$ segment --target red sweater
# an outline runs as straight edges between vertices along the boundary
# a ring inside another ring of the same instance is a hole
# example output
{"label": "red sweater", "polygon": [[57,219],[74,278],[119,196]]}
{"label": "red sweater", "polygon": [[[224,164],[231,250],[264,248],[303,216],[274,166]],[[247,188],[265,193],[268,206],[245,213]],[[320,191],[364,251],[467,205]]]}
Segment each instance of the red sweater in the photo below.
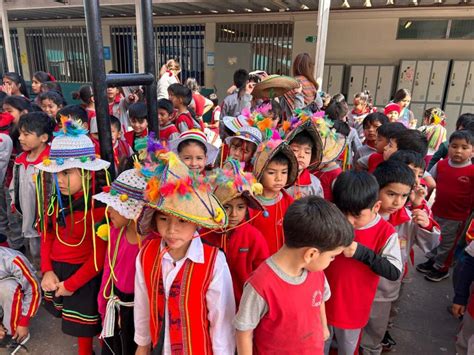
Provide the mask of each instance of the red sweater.
{"label": "red sweater", "polygon": [[213,231],[201,230],[202,239],[217,247],[222,249],[226,255],[227,262],[231,273],[233,284],[234,294],[237,306],[239,305],[243,290],[243,287],[250,275],[264,260],[270,256],[266,242],[261,232],[248,223],[244,224],[231,231],[229,237],[225,232],[221,233]]}
{"label": "red sweater", "polygon": [[188,112],[182,112],[184,113],[179,113],[176,119],[175,124],[178,131],[182,133],[183,132],[190,130],[194,128],[194,121],[190,113]]}
{"label": "red sweater", "polygon": [[129,131],[124,134],[124,137],[129,146],[135,151],[135,139],[139,138],[143,138],[148,136],[148,129],[145,129],[140,135],[136,135],[134,131]]}
{"label": "red sweater", "polygon": [[179,136],[179,132],[175,125],[171,124],[169,124],[163,127],[160,127],[160,134],[159,132],[160,141],[164,141],[167,142],[178,137]]}
{"label": "red sweater", "polygon": [[[326,312],[328,324],[343,329],[358,329],[362,328],[367,324],[370,314],[371,306],[374,299],[380,277],[376,274],[365,264],[352,258],[347,258],[342,254],[337,256],[325,271],[326,276],[331,289],[331,297],[326,303]],[[355,230],[355,241],[371,249],[376,253],[379,254],[391,236],[395,233],[395,229],[381,217],[376,224],[367,228]]]}
{"label": "red sweater", "polygon": [[454,167],[450,165],[448,158],[438,162],[436,166],[436,197],[432,209],[435,216],[451,220],[461,221],[465,221],[473,208],[474,202],[474,165],[471,164],[464,167]]}
{"label": "red sweater", "polygon": [[314,173],[315,176],[320,180],[323,190],[324,194],[324,198],[329,201],[333,201],[332,188],[334,180],[338,177],[338,175],[342,173],[342,169],[339,167],[333,168],[335,169],[324,171],[326,170],[319,170]]}
{"label": "red sweater", "polygon": [[308,273],[305,281],[298,285],[289,284],[283,280],[264,262],[250,277],[249,282],[255,290],[266,302],[268,310],[254,330],[254,337],[253,341],[255,354],[287,354],[310,355],[322,355],[324,346],[323,334],[320,313],[320,307],[323,301],[324,293],[324,275],[322,271]]}
{"label": "red sweater", "polygon": [[369,156],[368,163],[368,171],[369,173],[373,173],[379,164],[383,162],[384,161],[383,156],[383,154],[377,153],[373,153]]}
{"label": "red sweater", "polygon": [[[71,216],[66,214],[66,226],[62,227],[58,225],[56,234],[56,211],[52,217],[52,228],[48,229],[41,239],[41,271],[44,273],[48,271],[53,271],[53,267],[52,262],[54,261],[72,264],[82,264],[75,274],[66,280],[62,280],[66,289],[70,291],[75,291],[80,288],[88,282],[102,270],[107,246],[107,243],[97,236],[95,237],[96,251],[95,259],[99,270],[95,270],[92,234],[92,228],[94,228],[94,224],[99,222],[104,218],[105,208],[94,207],[94,221],[89,210],[85,224],[86,231],[84,241],[80,244],[84,234],[84,223],[82,220],[84,216],[84,211],[77,211],[73,212],[73,216],[75,224],[71,227]],[[75,198],[84,198],[81,196],[75,196]],[[60,237],[61,241],[57,238]]]}
{"label": "red sweater", "polygon": [[[271,255],[278,251],[284,243],[283,218],[288,208],[294,201],[292,197],[286,193],[286,191],[282,190],[282,195],[280,200],[275,203],[267,205],[264,201],[260,200],[265,207],[266,213],[262,213],[260,211],[249,208],[249,214],[251,219],[259,213],[261,214],[259,216],[252,220],[251,224],[259,230],[263,235],[266,241]],[[267,217],[263,216],[267,213],[268,213]]]}

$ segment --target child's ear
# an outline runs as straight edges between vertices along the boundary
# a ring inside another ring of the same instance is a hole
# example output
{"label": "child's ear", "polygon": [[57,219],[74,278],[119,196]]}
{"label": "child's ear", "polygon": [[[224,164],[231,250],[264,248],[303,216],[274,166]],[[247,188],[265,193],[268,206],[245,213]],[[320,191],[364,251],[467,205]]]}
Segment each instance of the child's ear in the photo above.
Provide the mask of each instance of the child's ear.
{"label": "child's ear", "polygon": [[47,143],[49,140],[49,135],[45,133],[41,135],[40,134],[39,138],[42,143]]}
{"label": "child's ear", "polygon": [[319,256],[321,252],[316,248],[312,247],[308,248],[307,248],[304,253],[303,256],[304,259],[306,264],[308,264],[313,260]]}
{"label": "child's ear", "polygon": [[372,209],[372,210],[374,213],[378,213],[379,209],[380,210],[382,202],[381,200],[378,200],[374,205]]}

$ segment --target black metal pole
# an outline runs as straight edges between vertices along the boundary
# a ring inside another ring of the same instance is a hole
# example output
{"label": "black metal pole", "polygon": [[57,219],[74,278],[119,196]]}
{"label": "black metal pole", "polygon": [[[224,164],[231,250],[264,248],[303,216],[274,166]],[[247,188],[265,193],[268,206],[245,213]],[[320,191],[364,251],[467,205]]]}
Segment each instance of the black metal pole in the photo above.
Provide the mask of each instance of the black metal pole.
{"label": "black metal pole", "polygon": [[108,111],[107,88],[105,68],[103,53],[103,41],[101,27],[99,0],[84,0],[84,7],[87,33],[90,65],[92,86],[94,95],[97,124],[99,137],[101,158],[111,163],[109,170],[113,180],[115,177],[115,172],[109,115]]}
{"label": "black metal pole", "polygon": [[152,3],[152,0],[141,0],[142,12],[143,39],[144,41],[144,61],[145,73],[155,75],[155,80],[149,85],[145,87],[145,94],[147,106],[149,130],[155,132],[157,139],[159,136],[159,127],[157,111],[157,89],[155,51],[153,28]]}

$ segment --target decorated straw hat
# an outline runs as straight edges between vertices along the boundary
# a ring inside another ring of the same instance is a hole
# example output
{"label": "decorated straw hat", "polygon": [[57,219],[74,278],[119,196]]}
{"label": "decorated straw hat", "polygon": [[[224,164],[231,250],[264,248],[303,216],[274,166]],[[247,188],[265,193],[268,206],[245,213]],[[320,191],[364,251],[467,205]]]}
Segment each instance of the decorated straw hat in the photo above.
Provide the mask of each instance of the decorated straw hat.
{"label": "decorated straw hat", "polygon": [[323,154],[321,164],[326,164],[338,159],[344,150],[346,145],[346,137],[343,135],[335,131],[335,130],[332,126],[332,122],[329,121],[323,118],[316,119],[316,124],[322,140],[323,144]]}
{"label": "decorated straw hat", "polygon": [[113,181],[110,187],[104,187],[104,192],[94,195],[93,198],[113,208],[122,216],[131,220],[135,220],[139,216],[142,209],[145,204],[144,193],[146,186],[146,182],[143,176],[135,169],[131,169],[123,172]]}
{"label": "decorated straw hat", "polygon": [[258,83],[257,83],[252,92],[252,96],[257,99],[264,98],[272,98],[281,96],[290,91],[299,87],[299,83],[296,79],[286,76],[274,75],[270,75],[265,79]]}
{"label": "decorated straw hat", "polygon": [[261,184],[257,182],[253,174],[251,173],[246,173],[243,171],[239,162],[233,159],[229,159],[224,166],[220,175],[215,182],[215,188],[213,192],[214,194],[221,203],[223,205],[235,198],[242,197],[247,201],[249,207],[254,209],[263,210],[263,207],[260,202],[256,199],[254,195],[258,195],[263,192],[263,188]]}
{"label": "decorated straw hat", "polygon": [[244,126],[238,130],[234,136],[227,137],[224,142],[229,145],[232,139],[236,138],[256,144],[257,146],[262,143],[262,134],[260,130],[258,128],[250,126]]}
{"label": "decorated straw hat", "polygon": [[247,121],[247,117],[243,115],[239,115],[238,117],[228,116],[224,116],[222,120],[225,127],[227,128],[234,133],[235,133],[241,128],[249,125]]}
{"label": "decorated straw hat", "polygon": [[49,157],[45,158],[42,163],[35,165],[39,169],[51,173],[56,173],[67,169],[76,168],[92,171],[97,171],[108,168],[110,163],[96,157],[94,144],[87,135],[87,130],[82,127],[80,123],[66,118],[62,116],[62,129],[54,133],[55,137],[52,141]]}
{"label": "decorated straw hat", "polygon": [[284,154],[288,159],[290,163],[288,175],[287,187],[293,185],[296,180],[298,172],[298,163],[296,158],[293,152],[288,145],[288,143],[279,139],[271,139],[265,141],[258,146],[256,154],[254,158],[253,167],[254,165],[253,172],[258,181],[262,180],[263,173],[265,169],[268,165],[273,157],[280,153]]}
{"label": "decorated straw hat", "polygon": [[312,153],[311,158],[311,162],[310,164],[311,168],[317,168],[321,162],[323,155],[323,143],[320,135],[316,125],[312,120],[307,120],[306,122],[302,122],[289,132],[286,138],[289,145],[300,133],[307,133],[311,139],[313,143]]}
{"label": "decorated straw hat", "polygon": [[213,145],[207,141],[206,135],[201,131],[196,129],[192,129],[181,133],[179,137],[169,142],[169,149],[176,154],[178,154],[178,148],[181,143],[188,140],[192,140],[197,141],[201,143],[205,146],[207,151],[206,156],[207,154],[207,160],[206,165],[213,164],[219,152],[218,148]]}

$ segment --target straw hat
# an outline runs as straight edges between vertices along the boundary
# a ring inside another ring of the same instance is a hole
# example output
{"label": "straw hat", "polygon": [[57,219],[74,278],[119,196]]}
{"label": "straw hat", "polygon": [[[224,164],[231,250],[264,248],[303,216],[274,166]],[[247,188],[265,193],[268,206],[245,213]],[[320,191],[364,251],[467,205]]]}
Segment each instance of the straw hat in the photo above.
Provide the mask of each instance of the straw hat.
{"label": "straw hat", "polygon": [[228,116],[224,116],[222,120],[224,126],[234,133],[235,133],[241,128],[249,125],[246,117],[242,115],[237,116],[239,117]]}
{"label": "straw hat", "polygon": [[346,137],[343,135],[335,131],[335,130],[332,126],[332,122],[329,121],[321,117],[321,118],[316,119],[315,123],[321,137],[323,145],[323,154],[321,164],[326,164],[331,162],[335,160],[340,156],[344,149],[346,145]]}
{"label": "straw hat", "polygon": [[323,154],[323,143],[320,135],[316,125],[312,120],[308,120],[297,126],[291,131],[289,133],[286,138],[289,145],[292,141],[298,134],[305,132],[309,135],[313,143],[312,153],[311,158],[311,162],[310,164],[311,168],[317,168],[322,160]]}
{"label": "straw hat", "polygon": [[199,142],[205,145],[207,151],[206,156],[207,154],[207,160],[206,165],[213,164],[216,159],[219,152],[219,149],[207,141],[206,135],[201,131],[196,129],[192,129],[181,133],[179,137],[169,142],[169,149],[176,154],[178,154],[178,150],[179,144],[185,141],[190,140],[194,140]]}
{"label": "straw hat", "polygon": [[252,173],[246,173],[243,171],[239,162],[233,159],[229,159],[222,170],[221,178],[216,181],[216,186],[213,192],[222,205],[224,205],[235,198],[242,197],[247,200],[248,206],[253,209],[262,210],[264,209],[260,202],[256,198],[253,194],[261,194],[263,190],[261,184],[257,182]]}
{"label": "straw hat", "polygon": [[299,87],[299,82],[295,79],[291,77],[286,76],[274,75],[270,75],[265,79],[258,83],[257,83],[252,92],[252,96],[257,99],[264,98],[272,98],[281,96],[290,91]]}
{"label": "straw hat", "polygon": [[258,146],[256,154],[254,158],[254,167],[253,172],[258,181],[262,180],[263,173],[265,169],[268,165],[273,157],[279,153],[284,154],[288,159],[290,163],[288,175],[287,187],[293,185],[296,180],[298,172],[298,163],[296,158],[293,152],[289,147],[287,142],[277,139],[271,139],[264,142]]}
{"label": "straw hat", "polygon": [[86,135],[88,131],[82,127],[80,123],[62,117],[61,119],[63,128],[59,131],[55,133],[55,137],[52,142],[49,157],[44,159],[42,163],[35,165],[39,169],[51,173],[56,173],[67,169],[76,168],[92,171],[97,171],[108,168],[110,163],[96,157],[94,145],[90,138]]}
{"label": "straw hat", "polygon": [[232,139],[236,138],[239,139],[253,143],[258,146],[258,145],[262,143],[262,134],[260,130],[258,128],[250,126],[244,126],[238,130],[234,136],[230,136],[225,139],[225,143],[229,145]]}
{"label": "straw hat", "polygon": [[104,188],[104,192],[94,195],[93,198],[111,207],[124,217],[131,220],[135,220],[139,216],[142,209],[145,204],[144,193],[146,186],[146,181],[134,168],[123,172],[113,181],[110,187]]}

